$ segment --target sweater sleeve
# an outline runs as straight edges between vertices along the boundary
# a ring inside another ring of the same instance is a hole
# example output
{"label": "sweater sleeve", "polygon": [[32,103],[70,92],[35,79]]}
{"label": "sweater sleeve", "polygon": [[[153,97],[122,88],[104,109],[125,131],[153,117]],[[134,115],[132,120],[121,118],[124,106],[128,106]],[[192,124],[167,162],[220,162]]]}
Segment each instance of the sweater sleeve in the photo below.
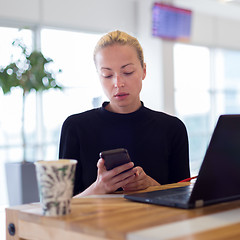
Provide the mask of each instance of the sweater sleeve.
{"label": "sweater sleeve", "polygon": [[70,116],[69,118],[67,118],[63,124],[61,132],[60,142],[59,149],[59,159],[74,159],[78,161],[77,163],[75,175],[75,181],[73,195],[77,194],[83,190],[81,186],[80,185],[76,185],[76,183],[80,183],[82,182],[80,178],[81,174],[81,170],[80,155],[80,149],[79,142],[74,121],[73,122]]}
{"label": "sweater sleeve", "polygon": [[179,120],[178,123],[174,129],[172,145],[172,149],[169,161],[169,178],[172,183],[174,183],[190,177],[189,160],[189,152],[188,137],[186,128],[182,121]]}

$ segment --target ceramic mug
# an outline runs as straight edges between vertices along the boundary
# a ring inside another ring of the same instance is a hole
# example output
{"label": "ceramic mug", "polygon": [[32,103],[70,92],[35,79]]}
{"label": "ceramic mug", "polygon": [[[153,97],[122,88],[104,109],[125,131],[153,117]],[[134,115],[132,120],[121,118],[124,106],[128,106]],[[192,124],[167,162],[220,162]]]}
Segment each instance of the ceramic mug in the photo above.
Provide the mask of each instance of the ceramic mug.
{"label": "ceramic mug", "polygon": [[77,161],[70,159],[59,159],[61,160],[47,161],[39,161],[35,162],[36,171],[40,200],[42,207],[43,215],[50,216],[60,216],[65,215],[70,213],[71,209],[71,201],[73,192],[75,172]]}

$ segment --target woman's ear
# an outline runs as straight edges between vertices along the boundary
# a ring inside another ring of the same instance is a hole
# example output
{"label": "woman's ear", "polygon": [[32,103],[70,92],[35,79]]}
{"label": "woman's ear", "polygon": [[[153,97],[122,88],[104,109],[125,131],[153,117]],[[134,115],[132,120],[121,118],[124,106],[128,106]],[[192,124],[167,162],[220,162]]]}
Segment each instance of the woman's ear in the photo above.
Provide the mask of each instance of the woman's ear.
{"label": "woman's ear", "polygon": [[146,63],[144,63],[143,70],[143,75],[142,80],[144,80],[146,76]]}

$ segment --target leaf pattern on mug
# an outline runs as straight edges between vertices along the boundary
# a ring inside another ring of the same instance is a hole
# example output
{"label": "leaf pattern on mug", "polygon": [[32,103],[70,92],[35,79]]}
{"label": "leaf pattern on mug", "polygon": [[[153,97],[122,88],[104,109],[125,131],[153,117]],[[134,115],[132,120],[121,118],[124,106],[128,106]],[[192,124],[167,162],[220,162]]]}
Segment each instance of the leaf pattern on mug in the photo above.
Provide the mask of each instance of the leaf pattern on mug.
{"label": "leaf pattern on mug", "polygon": [[70,200],[72,196],[73,192],[74,181],[75,171],[76,165],[62,165],[59,167],[50,165],[48,166],[37,165],[37,175],[39,187],[40,199],[43,207],[43,211],[44,215],[64,215],[70,212]]}

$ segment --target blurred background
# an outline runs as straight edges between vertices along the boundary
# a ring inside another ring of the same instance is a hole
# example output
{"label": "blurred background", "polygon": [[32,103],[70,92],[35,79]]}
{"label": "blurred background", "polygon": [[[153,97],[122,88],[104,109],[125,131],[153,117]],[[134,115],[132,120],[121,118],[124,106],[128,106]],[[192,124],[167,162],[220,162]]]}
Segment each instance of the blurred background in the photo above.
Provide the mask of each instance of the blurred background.
{"label": "blurred background", "polygon": [[[63,85],[63,90],[50,89],[44,92],[31,91],[26,97],[25,106],[26,160],[32,162],[39,160],[48,160],[58,158],[58,148],[61,126],[66,116],[100,106],[105,97],[100,86],[92,58],[94,46],[101,35],[109,31],[119,29],[127,32],[137,37],[142,45],[145,55],[145,61],[147,65],[147,76],[143,83],[142,100],[147,107],[177,116],[184,122],[187,127],[189,138],[191,174],[197,175],[214,127],[220,114],[229,114],[240,113],[240,0],[174,0],[170,1],[134,0],[64,0],[0,0],[0,69],[19,57],[22,53],[11,44],[16,39],[21,39],[30,50],[41,50],[44,55],[54,60],[49,64],[48,69],[61,69],[61,73],[55,75],[57,84]],[[4,94],[0,91],[0,211],[9,205],[7,190],[5,168],[5,163],[21,161],[23,152],[21,133],[22,115],[22,92],[20,88],[13,88],[9,94]]]}

